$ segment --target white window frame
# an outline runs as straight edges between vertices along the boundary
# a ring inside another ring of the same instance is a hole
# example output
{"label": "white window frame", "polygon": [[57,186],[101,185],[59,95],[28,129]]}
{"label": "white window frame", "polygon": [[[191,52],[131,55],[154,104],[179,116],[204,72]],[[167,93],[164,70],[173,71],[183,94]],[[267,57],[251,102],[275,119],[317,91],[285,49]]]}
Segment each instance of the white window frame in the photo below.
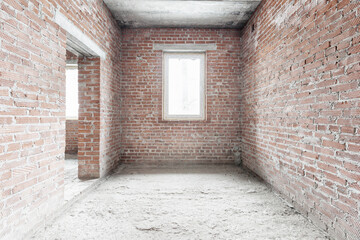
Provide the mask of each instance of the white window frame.
{"label": "white window frame", "polygon": [[[206,74],[207,76],[206,52],[198,51],[191,52],[177,51],[176,52],[172,51],[163,51],[163,83],[162,100],[163,98],[162,105],[162,116],[163,120],[172,121],[183,121],[181,120],[189,121],[189,120],[193,121],[198,120],[196,121],[206,120]],[[200,58],[201,69],[200,70],[200,115],[172,115],[168,114],[169,110],[168,100],[169,98],[169,88],[168,79],[169,71],[168,66],[169,58],[174,55],[181,58],[189,58],[189,56],[195,56]]]}

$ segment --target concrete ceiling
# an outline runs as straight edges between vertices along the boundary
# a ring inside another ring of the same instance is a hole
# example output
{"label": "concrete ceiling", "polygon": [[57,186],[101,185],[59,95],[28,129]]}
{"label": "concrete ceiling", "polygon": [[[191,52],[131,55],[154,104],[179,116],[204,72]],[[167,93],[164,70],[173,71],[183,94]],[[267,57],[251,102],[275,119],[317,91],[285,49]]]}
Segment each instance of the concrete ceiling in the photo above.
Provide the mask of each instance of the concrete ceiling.
{"label": "concrete ceiling", "polygon": [[240,28],[244,26],[255,10],[261,0],[177,0],[103,0],[118,22],[120,26],[129,27],[194,27],[217,28]]}

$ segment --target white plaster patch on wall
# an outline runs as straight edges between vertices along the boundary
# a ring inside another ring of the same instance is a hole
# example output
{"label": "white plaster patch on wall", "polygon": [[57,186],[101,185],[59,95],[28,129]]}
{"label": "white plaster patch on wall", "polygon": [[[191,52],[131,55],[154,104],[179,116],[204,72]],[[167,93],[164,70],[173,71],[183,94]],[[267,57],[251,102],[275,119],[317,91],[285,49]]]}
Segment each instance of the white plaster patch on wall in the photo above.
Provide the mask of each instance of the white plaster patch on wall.
{"label": "white plaster patch on wall", "polygon": [[255,28],[255,35],[253,40],[255,49],[257,49],[258,45],[259,31],[258,32]]}
{"label": "white plaster patch on wall", "polygon": [[[285,6],[279,10],[280,12],[283,11],[282,13],[276,14],[276,16],[272,22],[272,23],[276,25],[277,28],[281,28],[281,27],[289,18],[293,13],[299,9],[299,4],[301,5],[305,1],[301,1],[301,3],[297,2],[295,4],[291,3],[292,4],[286,4],[282,5]],[[286,9],[283,9],[284,8]]]}
{"label": "white plaster patch on wall", "polygon": [[215,50],[217,49],[217,45],[215,44],[154,44],[153,47],[154,50],[172,51],[179,52],[184,52],[189,51],[193,52],[200,51],[200,52],[210,50]]}

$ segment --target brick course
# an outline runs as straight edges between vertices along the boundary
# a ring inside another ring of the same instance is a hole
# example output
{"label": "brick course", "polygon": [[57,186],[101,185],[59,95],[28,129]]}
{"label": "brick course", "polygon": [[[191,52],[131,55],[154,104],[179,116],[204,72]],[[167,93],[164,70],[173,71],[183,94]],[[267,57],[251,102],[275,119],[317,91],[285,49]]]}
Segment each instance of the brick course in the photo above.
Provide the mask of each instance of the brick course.
{"label": "brick course", "polygon": [[[120,145],[121,149],[121,158],[122,162],[167,163],[233,163],[239,142],[239,104],[238,95],[239,91],[238,77],[240,73],[238,63],[240,47],[239,31],[235,30],[191,29],[158,29],[127,29],[123,30],[121,69],[122,73],[121,86],[121,116],[122,136]],[[154,44],[216,44],[217,51],[207,51],[207,78],[206,82],[207,110],[207,121],[162,121],[162,51],[153,49]]]}
{"label": "brick course", "polygon": [[292,1],[264,0],[242,33],[240,53],[241,75],[240,82],[241,116],[241,157],[245,166],[258,174],[275,188],[293,201],[295,205],[319,226],[327,230],[337,239],[360,239],[360,133],[360,94],[360,47],[359,43],[360,3],[355,0],[328,0],[309,1],[301,0]]}

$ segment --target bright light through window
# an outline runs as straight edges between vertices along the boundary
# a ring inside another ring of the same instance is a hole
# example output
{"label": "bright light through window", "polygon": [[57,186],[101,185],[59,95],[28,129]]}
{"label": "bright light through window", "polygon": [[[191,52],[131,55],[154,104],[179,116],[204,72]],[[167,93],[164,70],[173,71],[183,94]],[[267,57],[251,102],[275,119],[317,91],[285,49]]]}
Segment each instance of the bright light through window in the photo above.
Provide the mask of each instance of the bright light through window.
{"label": "bright light through window", "polygon": [[164,105],[164,118],[168,120],[185,119],[201,120],[205,118],[204,89],[204,81],[205,69],[204,65],[205,55],[204,53],[164,53],[165,67],[165,82]]}
{"label": "bright light through window", "polygon": [[78,100],[78,72],[77,65],[68,65],[66,69],[66,118],[69,119],[78,119],[78,111],[79,107]]}

